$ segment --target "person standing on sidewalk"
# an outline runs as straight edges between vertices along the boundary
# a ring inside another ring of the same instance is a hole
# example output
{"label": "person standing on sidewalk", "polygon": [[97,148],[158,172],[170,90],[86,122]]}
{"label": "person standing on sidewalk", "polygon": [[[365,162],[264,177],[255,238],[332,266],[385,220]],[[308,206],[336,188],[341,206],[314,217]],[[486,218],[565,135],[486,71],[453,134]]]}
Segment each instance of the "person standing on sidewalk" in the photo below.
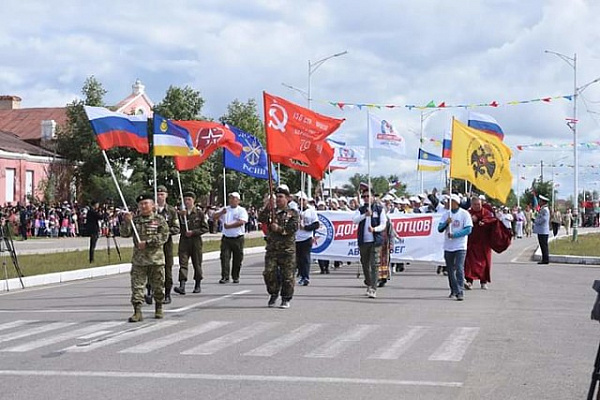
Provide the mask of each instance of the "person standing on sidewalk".
{"label": "person standing on sidewalk", "polygon": [[558,234],[560,227],[562,223],[562,216],[561,212],[557,209],[555,209],[552,214],[551,224],[553,233],[553,235],[555,238]]}
{"label": "person standing on sidewalk", "polygon": [[451,293],[450,298],[455,297],[459,301],[464,300],[464,269],[465,259],[467,251],[468,237],[472,230],[473,224],[471,216],[468,211],[460,207],[461,199],[457,194],[450,195],[450,210],[446,212],[440,221],[438,228],[438,232],[445,232],[444,249],[444,254]]}
{"label": "person standing on sidewalk", "polygon": [[376,293],[378,282],[378,278],[381,255],[381,249],[384,239],[382,233],[386,228],[387,222],[387,217],[383,208],[379,203],[375,201],[375,197],[368,190],[363,192],[362,197],[364,204],[355,211],[353,218],[353,223],[358,224],[357,237],[360,255],[360,260],[365,278],[365,282],[367,289],[366,295],[370,298],[376,298]]}
{"label": "person standing on sidewalk", "polygon": [[537,234],[538,238],[538,241],[542,255],[542,260],[537,264],[549,264],[549,254],[548,241],[550,230],[550,212],[548,206],[547,206],[549,199],[543,195],[539,195],[539,199],[540,209],[533,223],[533,233]]}
{"label": "person standing on sidewalk", "polygon": [[294,273],[296,265],[295,254],[295,234],[299,225],[298,212],[288,206],[290,193],[287,185],[280,185],[275,191],[275,205],[271,198],[267,197],[264,205],[259,214],[259,221],[267,227],[265,262],[263,275],[269,296],[268,307],[274,307],[280,293],[282,299],[280,308],[286,309],[290,307],[290,302],[294,293]]}
{"label": "person standing on sidewalk", "polygon": [[[138,209],[138,214],[135,218],[129,213],[125,213],[123,222],[120,230],[121,236],[126,238],[134,236],[134,244],[131,273],[131,287],[132,293],[131,302],[134,308],[134,314],[129,318],[129,322],[139,322],[143,320],[141,308],[144,301],[144,289],[148,279],[154,289],[153,293],[155,304],[155,318],[160,319],[164,317],[162,308],[164,297],[164,284],[165,272],[164,265],[165,259],[163,249],[169,235],[169,228],[166,219],[154,212],[154,200],[151,194],[143,194],[137,197]],[[139,240],[134,235],[133,224],[139,235]]]}
{"label": "person standing on sidewalk", "polygon": [[188,277],[188,269],[190,257],[194,270],[194,278],[195,284],[193,293],[201,293],[201,280],[203,279],[202,266],[202,235],[209,231],[208,224],[203,212],[195,206],[195,193],[186,191],[183,195],[185,209],[180,211],[180,224],[182,233],[180,238],[178,255],[179,257],[179,287],[174,288],[175,292],[182,295],[186,294],[185,287]]}
{"label": "person standing on sidewalk", "polygon": [[[223,208],[219,211],[214,213],[213,218],[215,223],[220,220],[222,228],[222,235],[220,247],[221,274],[220,285],[229,282],[230,274],[234,284],[239,282],[240,274],[243,258],[244,242],[245,226],[248,221],[248,214],[245,208],[239,205],[241,197],[238,192],[233,192],[228,195],[229,206]],[[233,257],[232,264],[230,270],[230,262]]]}
{"label": "person standing on sidewalk", "polygon": [[295,236],[296,244],[296,262],[300,279],[298,283],[300,285],[307,286],[310,281],[310,275],[311,253],[312,248],[314,231],[318,229],[319,225],[318,216],[315,209],[308,204],[306,194],[300,192],[299,199],[300,207],[299,226]]}
{"label": "person standing on sidewalk", "polygon": [[[164,217],[169,227],[169,236],[167,241],[162,248],[165,255],[165,285],[164,289],[165,293],[164,304],[171,304],[171,292],[173,285],[172,271],[173,263],[173,235],[176,235],[180,233],[180,225],[177,210],[166,202],[168,195],[168,189],[163,185],[159,185],[157,188],[157,200],[156,213]],[[152,301],[152,289],[149,281],[147,285],[148,292],[145,297],[146,303],[151,305]]]}
{"label": "person standing on sidewalk", "polygon": [[102,220],[102,216],[99,211],[99,201],[94,201],[88,211],[86,215],[86,229],[88,234],[90,238],[89,253],[89,262],[93,264],[95,250],[99,236],[100,230],[99,224]]}
{"label": "person standing on sidewalk", "polygon": [[566,235],[568,236],[570,235],[570,231],[573,220],[573,216],[571,210],[569,208],[563,217],[563,224],[565,228],[566,232]]}

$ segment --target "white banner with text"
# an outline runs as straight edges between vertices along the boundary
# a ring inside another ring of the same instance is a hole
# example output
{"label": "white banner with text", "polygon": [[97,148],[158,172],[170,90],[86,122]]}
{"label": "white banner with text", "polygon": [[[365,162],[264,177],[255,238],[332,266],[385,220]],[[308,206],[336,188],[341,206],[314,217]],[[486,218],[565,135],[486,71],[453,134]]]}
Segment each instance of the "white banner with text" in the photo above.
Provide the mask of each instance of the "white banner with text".
{"label": "white banner with text", "polygon": [[[390,244],[392,262],[417,261],[444,263],[443,248],[444,236],[436,230],[442,215],[440,214],[388,214],[395,235]],[[312,258],[317,259],[341,261],[359,261],[359,254],[357,235],[358,224],[354,224],[352,220],[354,211],[318,211],[320,226],[316,232],[312,250]]]}

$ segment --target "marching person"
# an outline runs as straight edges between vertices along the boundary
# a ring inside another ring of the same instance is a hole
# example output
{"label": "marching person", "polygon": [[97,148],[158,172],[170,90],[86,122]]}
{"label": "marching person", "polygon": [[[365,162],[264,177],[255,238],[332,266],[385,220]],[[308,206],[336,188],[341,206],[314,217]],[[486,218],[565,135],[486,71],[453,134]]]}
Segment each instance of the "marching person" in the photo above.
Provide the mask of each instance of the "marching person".
{"label": "marching person", "polygon": [[299,217],[299,227],[295,234],[296,257],[297,268],[300,276],[299,285],[307,286],[310,281],[310,274],[311,254],[313,239],[313,232],[319,228],[318,216],[314,208],[307,203],[308,197],[303,193],[299,193],[300,210]]}
{"label": "marching person", "polygon": [[165,269],[164,268],[165,258],[162,246],[167,242],[169,235],[169,228],[166,219],[154,212],[154,204],[153,195],[143,194],[137,197],[138,209],[138,215],[133,218],[131,213],[125,213],[123,222],[120,229],[121,236],[126,238],[134,236],[133,223],[139,235],[139,241],[135,236],[131,272],[131,287],[132,293],[131,302],[134,308],[134,314],[129,318],[128,322],[138,322],[143,320],[141,308],[144,301],[144,291],[146,283],[149,280],[152,287],[155,304],[155,318],[160,319],[164,317],[162,308],[164,297]]}
{"label": "marching person", "polygon": [[533,223],[533,233],[537,234],[538,238],[538,241],[542,255],[542,260],[537,264],[549,264],[549,256],[548,241],[550,230],[550,212],[547,204],[548,204],[549,199],[543,195],[539,195],[539,199],[540,209]]}
{"label": "marching person", "polygon": [[188,279],[188,273],[189,259],[191,258],[194,271],[194,278],[195,284],[193,293],[201,293],[201,280],[203,279],[202,266],[202,235],[209,231],[208,223],[203,212],[195,206],[195,193],[186,191],[183,195],[185,209],[180,211],[180,218],[181,234],[178,253],[179,259],[179,287],[174,288],[175,292],[182,295],[186,294],[185,286]]}
{"label": "marching person", "polygon": [[[229,283],[230,275],[234,283],[239,283],[240,274],[243,258],[244,242],[245,226],[248,221],[248,214],[245,208],[239,205],[241,197],[238,192],[231,192],[228,197],[229,205],[223,208],[214,214],[213,219],[216,221],[220,220],[222,227],[222,235],[220,247],[221,275],[220,284]],[[232,264],[230,270],[230,262],[233,257]]]}
{"label": "marching person", "polygon": [[365,282],[368,288],[366,293],[369,298],[376,298],[381,251],[383,243],[383,237],[382,232],[386,229],[387,221],[387,216],[381,205],[375,201],[375,197],[368,190],[363,192],[362,197],[364,204],[354,213],[353,222],[358,225],[357,236],[360,256],[360,260],[365,278]]}
{"label": "marching person", "polygon": [[464,299],[464,267],[467,250],[468,236],[471,232],[473,225],[472,218],[468,211],[460,207],[461,201],[460,197],[453,193],[450,197],[450,210],[446,212],[440,221],[438,228],[438,232],[445,232],[444,249],[444,254],[451,293],[449,297],[456,297],[456,300],[461,301]]}
{"label": "marching person", "polygon": [[296,250],[295,241],[295,234],[298,228],[299,220],[298,213],[288,206],[290,193],[288,188],[280,185],[275,191],[275,206],[268,196],[259,215],[259,221],[268,227],[266,242],[265,265],[263,273],[264,280],[270,297],[268,303],[268,307],[274,307],[280,294],[282,298],[280,308],[286,309],[290,307],[290,303],[294,292],[294,286],[295,254]]}
{"label": "marching person", "polygon": [[[173,235],[176,235],[180,233],[180,225],[177,210],[166,202],[168,195],[168,189],[163,185],[159,185],[157,188],[157,201],[156,212],[166,220],[169,227],[169,236],[167,241],[162,248],[165,255],[165,293],[164,304],[171,304],[171,292],[173,285],[172,271],[173,263]],[[148,292],[145,297],[146,304],[152,304],[152,289],[149,281],[147,287]]]}
{"label": "marching person", "polygon": [[479,197],[475,196],[471,200],[471,207],[469,210],[473,225],[472,232],[468,237],[465,266],[465,289],[470,290],[474,280],[480,280],[481,289],[486,290],[491,279],[491,271],[492,257],[490,243],[491,230],[494,224],[497,220],[487,204],[483,205]]}

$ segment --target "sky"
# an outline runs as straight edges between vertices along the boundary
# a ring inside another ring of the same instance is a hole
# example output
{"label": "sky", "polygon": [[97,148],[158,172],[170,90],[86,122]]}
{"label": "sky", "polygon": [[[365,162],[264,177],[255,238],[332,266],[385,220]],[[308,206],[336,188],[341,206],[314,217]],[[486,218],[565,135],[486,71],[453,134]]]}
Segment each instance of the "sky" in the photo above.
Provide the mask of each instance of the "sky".
{"label": "sky", "polygon": [[[475,0],[465,1],[425,0],[374,0],[367,2],[335,0],[286,1],[282,0],[147,0],[78,2],[55,0],[4,0],[0,8],[0,95],[17,95],[23,99],[22,107],[61,107],[79,96],[84,79],[94,74],[108,92],[104,100],[113,104],[130,94],[133,81],[141,79],[151,100],[159,103],[170,85],[191,87],[199,91],[206,102],[201,114],[216,119],[223,115],[231,101],[255,98],[262,110],[262,90],[303,105],[307,104],[308,64],[347,50],[347,54],[327,60],[311,76],[312,108],[320,113],[347,119],[333,137],[353,145],[366,145],[366,109],[333,107],[329,102],[399,105],[392,109],[370,109],[374,114],[391,122],[408,142],[405,156],[381,150],[372,153],[372,174],[398,174],[414,194],[420,191],[416,165],[421,122],[424,117],[424,151],[441,154],[441,147],[429,139],[441,140],[452,116],[463,117],[469,110],[451,107],[440,111],[409,109],[404,105],[424,105],[431,101],[448,105],[498,102],[501,106],[468,109],[493,116],[504,129],[506,143],[513,151],[513,189],[523,192],[540,173],[540,161],[544,161],[544,180],[555,178],[559,198],[569,197],[574,191],[573,134],[564,120],[573,116],[573,102],[565,99],[514,105],[509,102],[573,94],[574,69],[548,49],[577,59],[577,87],[582,86],[600,77],[600,31],[597,27],[600,4],[597,0]],[[600,140],[600,82],[586,87],[577,100],[578,141],[588,143]],[[579,187],[596,191],[600,170],[596,161],[600,147],[579,151]],[[367,166],[332,173],[333,185],[343,185],[354,172],[367,173]],[[442,187],[442,174],[424,172],[424,188]],[[537,143],[553,144],[519,152],[515,146]],[[518,163],[537,167],[517,167]]]}

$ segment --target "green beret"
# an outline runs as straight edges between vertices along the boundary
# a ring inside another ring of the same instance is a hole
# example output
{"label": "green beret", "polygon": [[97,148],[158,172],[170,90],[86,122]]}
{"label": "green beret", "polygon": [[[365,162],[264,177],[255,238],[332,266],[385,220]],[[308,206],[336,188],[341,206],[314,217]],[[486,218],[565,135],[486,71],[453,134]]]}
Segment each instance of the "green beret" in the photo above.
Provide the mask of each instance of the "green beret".
{"label": "green beret", "polygon": [[167,186],[162,185],[158,185],[157,190],[158,193],[168,193],[168,191],[166,187]]}
{"label": "green beret", "polygon": [[191,191],[186,191],[188,192],[184,192],[183,195],[184,199],[186,197],[188,197],[195,199],[196,198],[195,193]]}
{"label": "green beret", "polygon": [[144,200],[154,200],[154,198],[152,194],[146,193],[142,193],[144,194],[140,194],[136,199],[136,203],[137,201],[138,203]]}

